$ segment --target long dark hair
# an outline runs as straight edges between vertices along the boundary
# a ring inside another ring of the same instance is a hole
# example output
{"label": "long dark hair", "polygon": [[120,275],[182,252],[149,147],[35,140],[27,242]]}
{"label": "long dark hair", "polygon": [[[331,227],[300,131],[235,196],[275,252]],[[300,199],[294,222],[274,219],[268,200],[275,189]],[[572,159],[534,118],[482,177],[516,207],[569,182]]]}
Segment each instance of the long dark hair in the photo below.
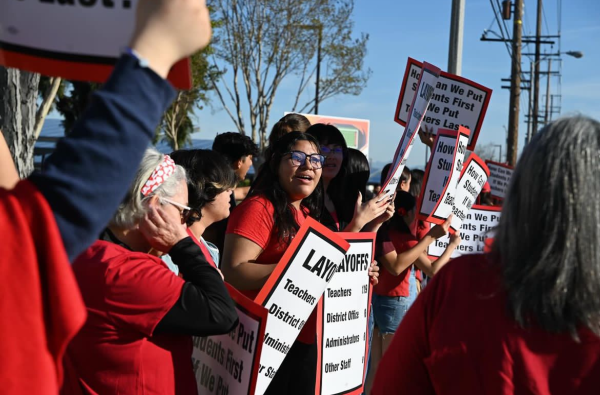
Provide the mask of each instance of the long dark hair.
{"label": "long dark hair", "polygon": [[390,228],[398,231],[405,234],[412,234],[410,227],[406,223],[403,217],[409,212],[414,209],[416,204],[416,200],[414,196],[408,192],[403,191],[399,190],[396,194],[395,201],[394,199],[395,212],[393,216],[389,222],[390,224]]}
{"label": "long dark hair", "polygon": [[290,113],[281,118],[273,127],[268,138],[268,145],[264,152],[265,161],[268,161],[272,153],[273,148],[276,142],[284,135],[293,131],[305,132],[311,125],[310,121],[303,115],[295,113]]}
{"label": "long dark hair", "polygon": [[569,332],[573,338],[578,339],[577,330],[583,326],[600,336],[600,123],[590,118],[577,116],[558,120],[547,125],[525,148],[512,176],[494,241],[492,255],[502,266],[503,278],[508,296],[509,308],[515,320],[524,328],[533,323],[550,332]]}
{"label": "long dark hair", "polygon": [[224,156],[217,152],[209,150],[192,149],[194,150],[177,150],[170,154],[175,163],[181,166],[186,170],[188,177],[188,205],[197,212],[190,218],[187,225],[190,226],[197,220],[201,218],[201,211],[204,206],[215,199],[217,195],[229,189],[233,189],[237,182],[235,174],[230,165]]}
{"label": "long dark hair", "polygon": [[[289,152],[298,141],[307,141],[315,145],[320,154],[320,147],[317,141],[312,136],[299,132],[290,132],[280,138],[272,148],[271,156],[261,169],[256,179],[249,192],[248,196],[263,195],[274,205],[274,220],[280,242],[288,242],[296,233],[299,227],[295,219],[287,193],[280,185],[278,173],[280,164],[284,155]],[[310,216],[318,220],[320,218],[323,198],[323,187],[321,179],[312,194],[306,198],[302,200],[302,207],[306,208]]]}
{"label": "long dark hair", "polygon": [[366,189],[370,174],[370,168],[368,160],[364,154],[360,150],[349,148],[348,152],[346,185],[349,196],[347,199],[355,202],[358,197],[358,192],[362,193],[363,201],[365,201],[367,192]]}
{"label": "long dark hair", "polygon": [[356,200],[352,201],[346,197],[345,179],[347,172],[348,150],[347,144],[342,134],[334,125],[318,123],[311,126],[305,133],[314,136],[320,145],[336,144],[342,148],[343,158],[339,173],[330,182],[326,192],[329,197],[332,201],[335,207],[340,222],[350,223],[353,217]]}

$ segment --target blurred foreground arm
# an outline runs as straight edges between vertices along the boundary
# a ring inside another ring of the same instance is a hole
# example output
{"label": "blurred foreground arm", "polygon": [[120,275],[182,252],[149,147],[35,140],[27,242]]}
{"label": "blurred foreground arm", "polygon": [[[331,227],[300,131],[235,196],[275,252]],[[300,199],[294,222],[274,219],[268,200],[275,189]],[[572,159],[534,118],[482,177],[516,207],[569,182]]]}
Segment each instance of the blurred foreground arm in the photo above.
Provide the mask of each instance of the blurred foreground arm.
{"label": "blurred foreground arm", "polygon": [[109,220],[124,197],[145,150],[153,136],[157,124],[174,97],[174,90],[164,79],[174,63],[206,46],[210,38],[210,22],[205,2],[201,0],[140,0],[138,4],[136,27],[131,43],[132,49],[142,58],[148,61],[149,68],[142,67],[134,57],[125,54],[119,61],[112,75],[101,90],[94,93],[90,106],[68,137],[58,142],[55,153],[46,161],[46,170],[43,174],[34,173],[30,178],[44,195],[53,210],[68,256],[71,261],[94,240]]}

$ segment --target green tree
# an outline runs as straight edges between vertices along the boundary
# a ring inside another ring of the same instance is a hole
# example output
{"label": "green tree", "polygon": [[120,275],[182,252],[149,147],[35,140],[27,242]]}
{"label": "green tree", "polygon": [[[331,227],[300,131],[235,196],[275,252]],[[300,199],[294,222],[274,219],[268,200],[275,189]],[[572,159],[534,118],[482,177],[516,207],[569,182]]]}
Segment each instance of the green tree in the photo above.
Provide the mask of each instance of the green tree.
{"label": "green tree", "polygon": [[[295,76],[298,82],[297,93],[288,106],[292,111],[307,112],[313,111],[315,104],[315,96],[302,103],[303,94],[314,79],[317,63],[315,56],[318,51],[318,42],[321,41],[321,74],[319,80],[319,102],[341,94],[359,95],[366,84],[371,72],[363,67],[368,35],[363,34],[358,38],[352,38],[353,23],[351,16],[354,4],[353,0],[257,0],[251,1],[229,0],[212,0],[208,2],[215,11],[214,17],[219,24],[215,29],[214,55],[213,60],[225,63],[229,78],[221,78],[221,82],[213,81],[218,98],[240,133],[250,131],[252,139],[264,147],[270,113],[277,91],[285,78]],[[247,130],[246,118],[251,122]]]}

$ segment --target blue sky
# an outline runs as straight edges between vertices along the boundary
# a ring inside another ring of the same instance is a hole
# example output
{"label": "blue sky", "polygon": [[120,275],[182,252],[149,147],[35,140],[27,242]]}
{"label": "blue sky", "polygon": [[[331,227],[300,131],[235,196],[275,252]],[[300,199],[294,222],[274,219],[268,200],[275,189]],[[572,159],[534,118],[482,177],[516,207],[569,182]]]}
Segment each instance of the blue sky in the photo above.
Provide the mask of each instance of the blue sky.
{"label": "blue sky", "polygon": [[[371,78],[360,96],[339,96],[320,103],[319,114],[344,117],[371,119],[371,159],[376,162],[389,162],[404,129],[392,120],[408,56],[429,62],[445,70],[447,66],[451,0],[412,1],[355,0],[354,21],[356,34],[363,32],[370,35],[365,66],[372,70]],[[562,0],[561,51],[578,50],[585,54],[580,60],[563,55],[562,70],[562,114],[579,112],[600,119],[600,76],[595,69],[600,63],[600,2],[596,0]],[[484,29],[499,30],[495,22],[490,0],[466,0],[463,51],[462,75],[492,89],[492,97],[479,139],[478,144],[505,144],[506,134],[504,127],[508,125],[509,91],[501,88],[501,79],[510,77],[510,58],[504,44],[497,42],[482,42],[480,38]],[[218,133],[236,129],[216,98],[211,106],[199,112],[197,123],[201,130],[194,138],[211,139]],[[558,34],[558,0],[545,0],[543,34]],[[278,93],[269,124],[269,129],[291,106],[294,92],[281,89]],[[535,35],[536,0],[525,0],[524,35]],[[422,145],[417,143],[408,161],[409,166],[423,167],[425,154]],[[526,125],[523,121],[527,103],[527,92],[522,94],[519,139],[519,151],[523,146]],[[543,76],[540,82],[544,95],[546,82]],[[556,94],[557,82],[554,78],[551,90]],[[546,45],[547,51],[556,52],[559,48],[556,44],[553,49]],[[523,63],[523,70],[529,70],[529,60]],[[535,48],[531,45],[522,52],[533,52]],[[507,21],[511,34],[513,21]],[[542,69],[548,66],[543,62]]]}

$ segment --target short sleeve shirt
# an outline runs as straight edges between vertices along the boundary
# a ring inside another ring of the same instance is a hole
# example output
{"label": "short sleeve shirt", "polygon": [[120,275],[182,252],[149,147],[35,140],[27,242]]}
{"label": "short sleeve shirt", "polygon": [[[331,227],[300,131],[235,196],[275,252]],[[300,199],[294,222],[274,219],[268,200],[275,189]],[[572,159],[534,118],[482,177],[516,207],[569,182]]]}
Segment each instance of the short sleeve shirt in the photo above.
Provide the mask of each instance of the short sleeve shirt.
{"label": "short sleeve shirt", "polygon": [[[379,281],[373,290],[377,295],[394,297],[401,296],[409,296],[409,285],[411,266],[410,266],[397,276],[394,276],[386,270],[380,270]],[[399,254],[413,248],[418,242],[417,238],[411,234],[401,233],[392,229],[389,232],[389,237],[398,255]]]}

